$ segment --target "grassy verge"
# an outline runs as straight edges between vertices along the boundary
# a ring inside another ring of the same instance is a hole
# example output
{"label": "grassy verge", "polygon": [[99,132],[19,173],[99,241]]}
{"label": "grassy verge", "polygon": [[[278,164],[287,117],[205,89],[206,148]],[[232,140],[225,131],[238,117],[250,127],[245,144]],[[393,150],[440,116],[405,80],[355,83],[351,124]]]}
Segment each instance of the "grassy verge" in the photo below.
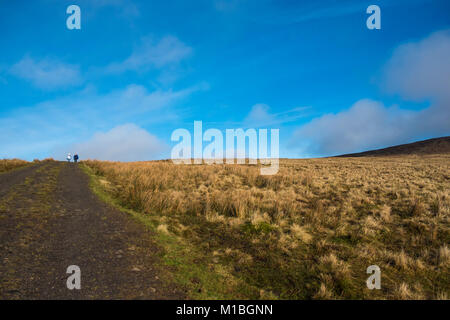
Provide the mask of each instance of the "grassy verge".
{"label": "grassy verge", "polygon": [[20,168],[31,164],[32,163],[23,160],[17,159],[0,159],[0,173],[6,172],[12,170]]}
{"label": "grassy verge", "polygon": [[[161,268],[170,271],[165,273],[166,281],[172,281],[184,288],[187,292],[189,298],[196,299],[233,299],[260,298],[260,291],[254,287],[248,285],[243,281],[231,275],[231,271],[225,266],[217,264],[214,257],[205,256],[200,247],[196,247],[186,241],[180,237],[167,230],[165,217],[154,214],[145,214],[128,208],[121,203],[119,199],[114,198],[109,189],[108,182],[100,176],[96,175],[92,169],[85,165],[81,164],[80,167],[90,178],[90,186],[93,191],[101,200],[122,211],[127,213],[132,217],[144,225],[155,234],[157,242],[163,250],[161,254]],[[275,298],[267,295],[263,298]]]}
{"label": "grassy verge", "polygon": [[19,159],[0,159],[0,174],[25,167],[41,163],[51,163],[55,161],[51,158],[46,158],[48,159],[40,160],[36,159],[31,162]]}

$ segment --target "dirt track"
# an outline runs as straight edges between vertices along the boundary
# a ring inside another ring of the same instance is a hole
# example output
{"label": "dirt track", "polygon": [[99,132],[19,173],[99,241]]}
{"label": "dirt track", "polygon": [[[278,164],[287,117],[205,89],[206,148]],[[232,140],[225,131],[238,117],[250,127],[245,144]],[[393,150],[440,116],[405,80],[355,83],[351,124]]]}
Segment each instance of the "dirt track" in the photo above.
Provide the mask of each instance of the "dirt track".
{"label": "dirt track", "polygon": [[[0,175],[0,299],[177,299],[184,298],[183,293],[174,286],[162,283],[161,269],[157,267],[158,248],[152,240],[151,235],[143,226],[130,218],[127,214],[114,209],[97,199],[88,187],[88,177],[74,164],[55,162],[48,162],[12,171]],[[69,290],[66,285],[67,276],[66,271],[69,265],[78,265],[81,270],[81,290]]]}

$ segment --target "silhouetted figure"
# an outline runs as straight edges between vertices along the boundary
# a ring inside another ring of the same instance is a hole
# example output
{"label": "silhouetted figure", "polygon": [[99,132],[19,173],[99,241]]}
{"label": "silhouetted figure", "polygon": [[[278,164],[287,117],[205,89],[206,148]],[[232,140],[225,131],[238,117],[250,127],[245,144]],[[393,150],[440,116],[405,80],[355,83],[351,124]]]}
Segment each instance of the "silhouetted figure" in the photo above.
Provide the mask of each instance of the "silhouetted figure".
{"label": "silhouetted figure", "polygon": [[76,164],[79,158],[78,154],[75,154],[74,157],[74,161]]}
{"label": "silhouetted figure", "polygon": [[68,153],[67,158],[66,158],[69,163],[71,162],[71,157],[72,159],[71,153]]}

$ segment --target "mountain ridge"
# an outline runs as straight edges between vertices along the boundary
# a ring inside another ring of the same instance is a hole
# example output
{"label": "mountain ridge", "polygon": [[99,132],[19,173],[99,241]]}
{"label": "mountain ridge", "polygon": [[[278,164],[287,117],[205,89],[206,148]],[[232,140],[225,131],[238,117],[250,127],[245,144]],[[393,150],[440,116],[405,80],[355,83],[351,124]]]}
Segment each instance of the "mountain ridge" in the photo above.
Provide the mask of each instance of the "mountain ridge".
{"label": "mountain ridge", "polygon": [[435,138],[430,139],[422,140],[410,143],[392,146],[384,148],[355,153],[346,154],[335,156],[338,157],[352,157],[375,156],[383,156],[406,155],[411,155],[416,154],[416,155],[439,154],[445,154],[450,153],[450,136],[443,137]]}

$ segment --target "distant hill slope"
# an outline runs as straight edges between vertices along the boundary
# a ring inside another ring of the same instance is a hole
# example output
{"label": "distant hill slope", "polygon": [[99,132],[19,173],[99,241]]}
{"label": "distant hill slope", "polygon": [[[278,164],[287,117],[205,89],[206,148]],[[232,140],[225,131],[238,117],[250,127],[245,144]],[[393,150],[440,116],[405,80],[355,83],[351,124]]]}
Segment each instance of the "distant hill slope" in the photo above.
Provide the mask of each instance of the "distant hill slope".
{"label": "distant hill slope", "polygon": [[446,136],[448,137],[443,137],[430,139],[416,142],[412,143],[399,145],[381,149],[367,151],[358,153],[348,154],[337,156],[340,157],[351,157],[374,156],[382,156],[401,155],[418,154],[422,155],[431,154],[443,154],[450,153],[450,136]]}

